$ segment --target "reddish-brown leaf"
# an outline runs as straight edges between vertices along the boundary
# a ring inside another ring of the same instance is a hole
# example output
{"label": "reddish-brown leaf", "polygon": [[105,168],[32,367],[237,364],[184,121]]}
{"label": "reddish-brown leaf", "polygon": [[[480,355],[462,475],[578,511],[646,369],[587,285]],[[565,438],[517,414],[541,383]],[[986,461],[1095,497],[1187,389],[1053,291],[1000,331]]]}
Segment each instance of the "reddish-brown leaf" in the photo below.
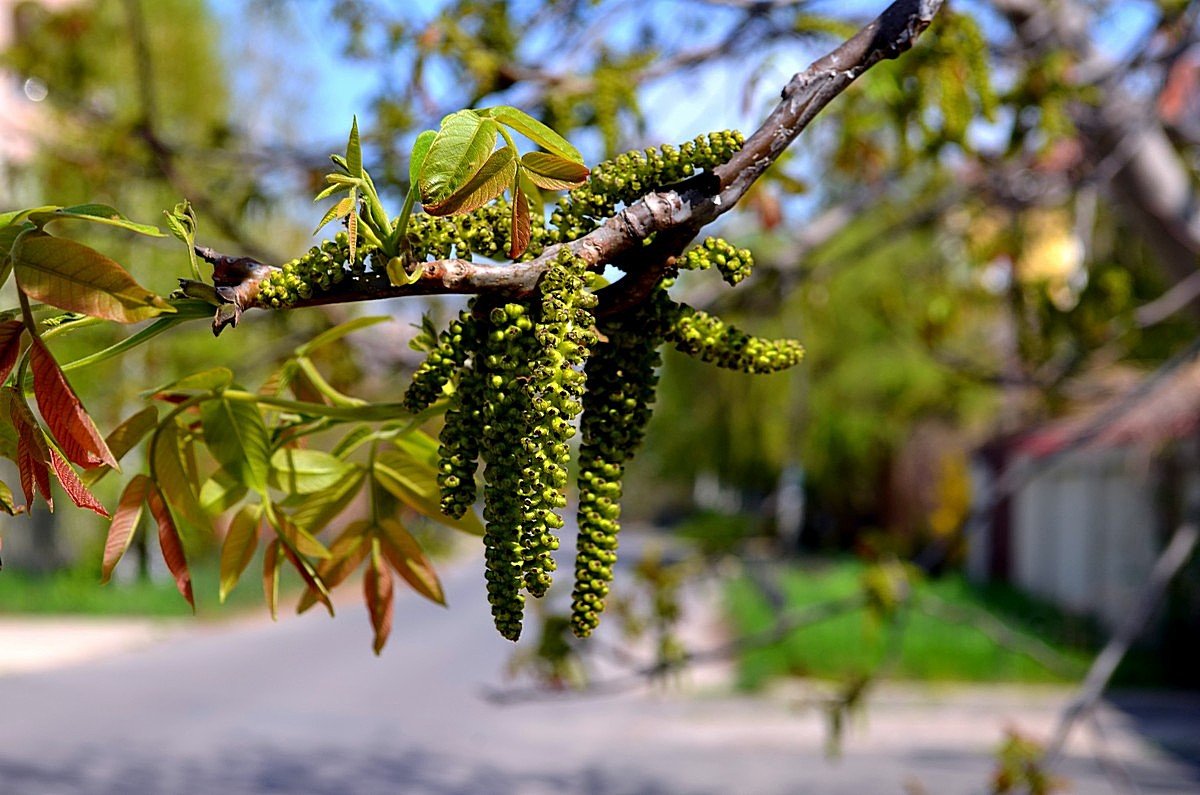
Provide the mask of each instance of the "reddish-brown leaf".
{"label": "reddish-brown leaf", "polygon": [[161,492],[156,486],[148,491],[147,500],[151,512],[158,526],[160,546],[164,560],[175,581],[178,589],[195,611],[195,604],[191,580],[182,543],[177,527]]}
{"label": "reddish-brown leaf", "polygon": [[110,516],[108,511],[86,487],[80,480],[68,462],[55,450],[51,450],[51,463],[59,482],[69,497],[78,507],[90,510],[106,518]]}
{"label": "reddish-brown leaf", "polygon": [[[351,523],[333,542],[329,548],[331,557],[318,565],[317,572],[327,589],[331,590],[343,582],[361,563],[372,547],[365,531],[371,526],[367,521],[362,520]],[[302,613],[312,607],[318,600],[311,590],[306,590],[297,607],[297,611]]]}
{"label": "reddish-brown leaf", "polygon": [[102,584],[108,582],[114,569],[129,547],[141,518],[144,503],[153,482],[145,475],[139,473],[126,486],[121,496],[110,526],[104,549],[101,577]]}
{"label": "reddish-brown leaf", "polygon": [[63,453],[70,461],[88,469],[103,465],[118,469],[117,461],[51,354],[42,341],[35,337],[31,344],[30,358],[34,379],[35,396],[41,413]]}
{"label": "reddish-brown leaf", "polygon": [[445,605],[444,592],[436,572],[425,556],[416,539],[396,519],[386,518],[379,523],[382,551],[391,565],[412,588],[423,596],[441,605]]}
{"label": "reddish-brown leaf", "polygon": [[5,400],[8,404],[8,413],[18,434],[17,453],[17,461],[22,489],[26,499],[26,509],[31,508],[37,492],[41,492],[50,510],[54,510],[50,485],[49,467],[50,453],[44,434],[28,406],[20,395],[13,388],[5,388],[4,392]]}
{"label": "reddish-brown leaf", "polygon": [[515,185],[513,189],[511,243],[509,257],[515,259],[525,252],[531,240],[531,224],[529,204],[519,185]]}
{"label": "reddish-brown leaf", "polygon": [[7,378],[19,357],[21,336],[24,329],[24,323],[18,319],[0,323],[0,384]]}
{"label": "reddish-brown leaf", "polygon": [[393,601],[393,581],[391,570],[385,565],[378,547],[378,540],[375,539],[370,562],[366,569],[364,577],[364,595],[374,633],[373,649],[376,655],[380,654],[390,634],[392,621]]}
{"label": "reddish-brown leaf", "polygon": [[282,559],[281,549],[282,545],[279,539],[275,538],[270,541],[264,549],[263,562],[263,589],[270,613],[273,620],[277,619],[277,612],[280,570]]}
{"label": "reddish-brown leaf", "polygon": [[314,598],[325,606],[331,616],[334,616],[334,609],[328,593],[328,588],[320,578],[317,572],[307,560],[299,556],[285,545],[283,550],[286,557],[304,580],[306,587],[306,596],[312,594]]}

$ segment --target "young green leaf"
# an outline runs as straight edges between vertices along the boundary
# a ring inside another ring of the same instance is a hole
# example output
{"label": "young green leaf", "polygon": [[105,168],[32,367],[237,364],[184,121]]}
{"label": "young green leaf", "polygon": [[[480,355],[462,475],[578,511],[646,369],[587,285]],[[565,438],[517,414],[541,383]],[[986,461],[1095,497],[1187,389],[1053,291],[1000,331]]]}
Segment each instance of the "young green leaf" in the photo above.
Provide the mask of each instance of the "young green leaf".
{"label": "young green leaf", "polygon": [[351,195],[340,200],[328,210],[311,234],[315,235],[327,224],[336,219],[346,218],[354,213],[356,205],[356,194],[352,191]]}
{"label": "young green leaf", "polygon": [[363,178],[363,165],[360,138],[356,115],[354,115],[352,123],[352,128],[350,132],[346,150],[346,168],[350,176],[358,178]]}
{"label": "young green leaf", "polygon": [[335,518],[343,512],[360,491],[365,481],[365,469],[355,466],[351,472],[341,481],[327,489],[308,496],[297,505],[291,516],[292,522],[310,533],[320,532]]}
{"label": "young green leaf", "polygon": [[209,529],[211,522],[197,500],[192,480],[185,469],[182,454],[182,442],[180,438],[178,425],[173,420],[160,427],[151,451],[154,478],[157,485],[164,493],[171,505],[183,519],[198,529]]}
{"label": "young green leaf", "polygon": [[311,534],[299,526],[280,511],[275,509],[271,514],[270,519],[279,537],[285,541],[287,546],[294,549],[302,554],[322,559],[329,559],[331,555],[328,549],[317,539]]}
{"label": "young green leaf", "polygon": [[467,182],[441,201],[424,205],[425,212],[435,216],[444,216],[468,213],[481,207],[494,199],[513,184],[516,175],[515,156],[512,148],[504,147],[495,151],[475,174]]}
{"label": "young green leaf", "polygon": [[141,518],[144,504],[153,483],[145,474],[138,474],[127,484],[120,497],[117,509],[112,518],[105,544],[101,572],[101,583],[108,583],[116,566],[129,548]]}
{"label": "young green leaf", "polygon": [[269,541],[264,550],[263,561],[263,586],[264,594],[272,620],[277,619],[277,610],[279,590],[279,579],[282,560],[282,542],[276,538]]}
{"label": "young green leaf", "polygon": [[185,199],[183,202],[176,204],[172,211],[163,211],[169,230],[174,237],[185,245],[194,279],[198,282],[202,279],[194,248],[194,240],[197,223],[195,214],[190,202]]}
{"label": "young green leaf", "polygon": [[473,512],[468,512],[460,519],[455,520],[442,513],[440,491],[437,481],[437,463],[430,463],[399,451],[384,451],[375,458],[373,475],[377,483],[405,504],[430,519],[471,534],[482,535],[483,527]]}
{"label": "young green leaf", "polygon": [[473,111],[463,110],[445,117],[424,159],[417,183],[422,204],[436,203],[446,198],[469,180],[491,156],[498,134],[498,129],[494,121],[483,118]]}
{"label": "young green leaf", "polygon": [[543,123],[516,108],[509,106],[498,106],[482,111],[491,117],[521,134],[548,151],[562,158],[580,163],[584,162],[582,156],[576,148],[560,135]]}
{"label": "young green leaf", "polygon": [[419,134],[415,141],[410,155],[409,174],[411,189],[416,189],[426,158],[437,133],[432,130],[426,130]]}
{"label": "young green leaf", "polygon": [[413,589],[426,598],[438,604],[445,605],[444,591],[437,575],[416,540],[399,521],[392,518],[384,518],[379,522],[381,548],[388,561]]}
{"label": "young green leaf", "polygon": [[262,510],[260,505],[245,505],[232,519],[222,544],[220,558],[220,575],[219,598],[222,603],[233,589],[253,557],[258,541],[258,532],[261,522]]}
{"label": "young green leaf", "polygon": [[223,469],[218,469],[213,475],[204,482],[199,490],[198,499],[203,512],[210,516],[215,516],[225,512],[240,502],[248,493],[248,488]]}
{"label": "young green leaf", "polygon": [[315,351],[341,339],[350,334],[365,328],[384,322],[389,322],[393,319],[389,316],[377,316],[360,317],[344,322],[322,332],[303,344],[295,348],[294,355],[298,357],[308,356]]}
{"label": "young green leaf", "polygon": [[82,220],[117,227],[152,237],[165,237],[164,233],[155,226],[133,222],[113,207],[102,204],[85,204],[68,207],[62,207],[51,210],[34,211],[25,217],[40,228],[56,220]]}
{"label": "young green leaf", "polygon": [[200,408],[206,446],[221,467],[250,489],[261,493],[266,491],[270,469],[270,442],[268,432],[258,407],[254,404],[218,398],[204,402]]}
{"label": "young green leaf", "polygon": [[233,372],[227,367],[215,367],[199,372],[190,374],[167,384],[143,393],[143,396],[190,395],[221,390],[230,386],[233,381]]}
{"label": "young green leaf", "polygon": [[16,246],[13,258],[17,280],[21,288],[32,298],[59,308],[122,323],[133,323],[176,310],[161,298],[142,287],[117,263],[94,250],[72,240],[36,233],[25,236]]}
{"label": "young green leaf", "polygon": [[117,461],[51,354],[40,338],[35,336],[31,341],[30,360],[34,380],[35,394],[39,409],[64,455],[72,462],[86,468],[92,468],[102,465],[115,469],[119,468]]}
{"label": "young green leaf", "polygon": [[14,516],[26,509],[16,505],[14,495],[10,487],[5,483],[0,480],[0,509],[9,515]]}
{"label": "young green leaf", "polygon": [[521,164],[530,178],[538,187],[549,190],[568,190],[581,186],[586,182],[590,172],[586,166],[545,152],[530,152],[522,156]]}
{"label": "young green leaf", "polygon": [[157,487],[151,487],[147,494],[147,501],[152,515],[158,526],[160,546],[164,561],[175,580],[177,588],[195,611],[195,603],[190,575],[182,542],[178,529],[164,499],[162,492]]}
{"label": "young green leaf", "polygon": [[270,485],[289,494],[311,494],[321,492],[335,485],[353,471],[354,465],[322,451],[306,449],[281,448],[272,455],[271,462]]}

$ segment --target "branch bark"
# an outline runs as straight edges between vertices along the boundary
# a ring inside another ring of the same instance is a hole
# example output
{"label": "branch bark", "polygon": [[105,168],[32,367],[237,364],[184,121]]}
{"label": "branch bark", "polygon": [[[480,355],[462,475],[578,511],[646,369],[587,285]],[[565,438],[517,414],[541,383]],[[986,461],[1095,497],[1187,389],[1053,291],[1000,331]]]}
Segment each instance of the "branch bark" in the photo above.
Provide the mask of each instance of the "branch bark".
{"label": "branch bark", "polygon": [[[780,103],[729,162],[715,170],[716,179],[692,179],[671,189],[652,193],[614,215],[597,229],[567,245],[597,270],[610,263],[628,264],[628,275],[603,292],[614,291],[605,300],[609,312],[639,301],[661,279],[686,244],[705,226],[732,208],[820,112],[866,70],[883,60],[896,58],[911,48],[919,35],[928,27],[945,0],[895,0],[882,14],[847,41],[796,75],[784,87]],[[291,308],[419,295],[488,293],[519,295],[532,291],[561,248],[554,245],[530,262],[496,266],[451,259],[423,263],[421,276],[412,285],[392,286],[382,272],[293,304]],[[238,310],[214,321],[215,331],[234,322],[243,310],[259,307],[256,282],[223,283],[215,276],[214,283]],[[653,234],[664,240],[645,250],[642,242]],[[264,274],[265,268],[247,270],[248,274]]]}

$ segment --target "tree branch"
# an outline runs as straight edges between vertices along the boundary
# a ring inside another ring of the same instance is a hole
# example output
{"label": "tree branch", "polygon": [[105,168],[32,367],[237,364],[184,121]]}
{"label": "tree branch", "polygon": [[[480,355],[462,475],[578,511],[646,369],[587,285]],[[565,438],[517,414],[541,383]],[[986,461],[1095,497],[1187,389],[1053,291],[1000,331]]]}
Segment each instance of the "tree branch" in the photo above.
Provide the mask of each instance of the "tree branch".
{"label": "tree branch", "polygon": [[[896,0],[877,18],[844,43],[793,77],[783,90],[780,103],[729,162],[715,169],[716,180],[706,175],[648,195],[614,215],[594,231],[566,245],[596,270],[610,263],[624,264],[629,274],[612,287],[614,294],[606,300],[610,307],[625,307],[640,300],[669,270],[673,258],[703,227],[734,207],[752,185],[813,120],[817,114],[871,66],[907,52],[941,7],[944,0]],[[420,295],[493,293],[519,295],[532,291],[561,248],[555,245],[528,262],[496,266],[454,259],[423,262],[420,277],[411,285],[391,285],[384,274],[372,274],[293,304],[290,308]],[[222,283],[214,277],[223,299],[235,304],[236,313],[219,313],[214,330],[235,322],[242,310],[263,306],[257,300],[257,282]],[[642,243],[653,234],[664,239],[647,250]],[[260,279],[267,269],[250,269],[248,280]]]}

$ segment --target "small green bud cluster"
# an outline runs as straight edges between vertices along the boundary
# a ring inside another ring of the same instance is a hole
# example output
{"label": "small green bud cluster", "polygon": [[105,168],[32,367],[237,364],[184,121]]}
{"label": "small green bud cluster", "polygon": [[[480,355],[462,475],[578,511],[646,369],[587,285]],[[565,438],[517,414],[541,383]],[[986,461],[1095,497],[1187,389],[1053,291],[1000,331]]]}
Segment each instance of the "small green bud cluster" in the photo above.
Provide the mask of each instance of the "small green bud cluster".
{"label": "small green bud cluster", "polygon": [[804,351],[799,342],[789,339],[771,340],[747,334],[706,312],[680,303],[675,310],[673,319],[666,332],[666,339],[674,344],[677,350],[718,366],[754,374],[774,373],[792,367],[802,359]]}
{"label": "small green bud cluster", "polygon": [[575,636],[588,637],[598,624],[604,609],[617,557],[620,507],[624,466],[641,443],[657,385],[664,310],[668,302],[662,289],[636,312],[601,328],[608,340],[595,348],[586,368],[588,388],[584,400],[578,482],[579,494],[577,547],[571,623]]}
{"label": "small green bud cluster", "polygon": [[539,285],[540,313],[535,329],[536,347],[530,389],[532,394],[529,430],[523,441],[525,455],[522,487],[527,504],[523,527],[524,567],[525,588],[532,595],[539,598],[548,590],[555,565],[552,554],[560,544],[555,532],[563,526],[563,520],[557,512],[567,504],[562,491],[567,482],[568,441],[574,434],[573,420],[582,411],[585,380],[581,367],[596,340],[592,328],[594,320],[590,311],[596,304],[596,297],[585,290],[587,262],[564,247]]}
{"label": "small green bud cluster", "polygon": [[753,258],[749,249],[738,249],[724,239],[710,236],[705,239],[702,244],[687,251],[678,263],[678,268],[686,270],[704,270],[714,266],[718,269],[725,281],[733,287],[750,275],[753,265]]}
{"label": "small green bud cluster", "polygon": [[357,248],[354,262],[349,262],[349,238],[345,231],[339,233],[333,238],[311,248],[303,255],[286,263],[266,277],[259,285],[259,302],[273,308],[283,308],[303,299],[310,298],[315,292],[324,291],[348,278],[359,278],[366,272],[369,260],[377,249],[361,243]]}
{"label": "small green bud cluster", "polygon": [[447,393],[454,375],[465,365],[468,352],[464,337],[466,327],[474,324],[469,312],[464,312],[439,335],[437,343],[418,367],[403,398],[403,402],[407,410],[414,414],[421,412]]}
{"label": "small green bud cluster", "polygon": [[631,203],[645,194],[687,178],[700,169],[710,170],[727,161],[741,148],[745,138],[738,131],[721,131],[699,136],[677,147],[669,145],[624,153],[611,160],[600,163],[592,171],[587,183],[569,192],[566,198],[551,215],[551,224],[557,228],[559,241],[574,240],[595,229],[602,220],[614,214],[619,205]]}
{"label": "small green bud cluster", "polygon": [[[498,260],[506,258],[511,244],[511,205],[503,198],[465,214],[447,217],[418,214],[410,218],[407,235],[411,252],[418,262],[428,258],[445,259],[453,256],[470,261],[474,254]],[[541,254],[552,239],[540,213],[532,213],[531,218],[531,241],[521,259],[531,259]]]}

